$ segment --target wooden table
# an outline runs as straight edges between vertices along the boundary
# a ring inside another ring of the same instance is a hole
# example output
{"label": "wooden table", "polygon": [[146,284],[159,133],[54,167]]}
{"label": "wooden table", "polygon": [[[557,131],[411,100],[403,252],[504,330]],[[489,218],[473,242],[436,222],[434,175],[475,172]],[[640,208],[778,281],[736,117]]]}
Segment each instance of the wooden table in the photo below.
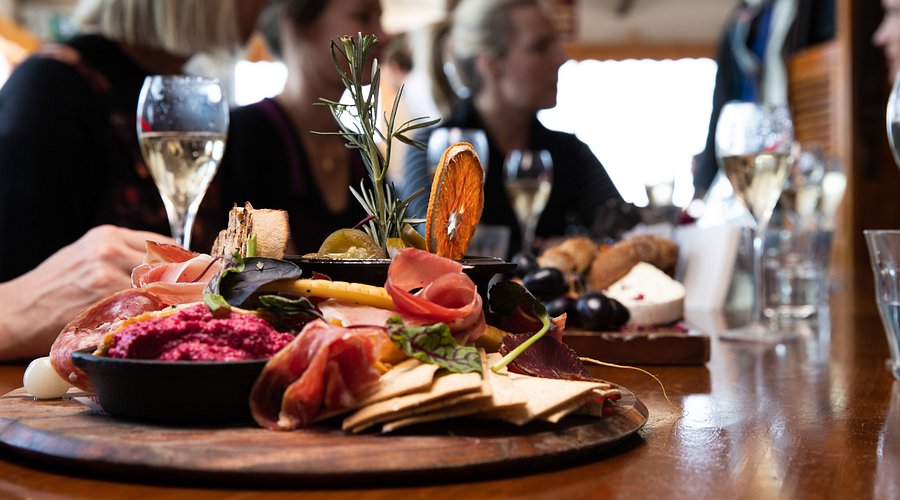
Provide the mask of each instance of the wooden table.
{"label": "wooden table", "polygon": [[[627,370],[591,368],[595,374],[630,388],[650,408],[650,420],[639,434],[611,452],[596,454],[554,468],[508,477],[448,477],[445,484],[416,485],[404,488],[307,490],[294,493],[297,497],[336,498],[396,498],[400,495],[422,498],[485,497],[540,498],[639,498],[653,495],[665,498],[900,498],[900,382],[894,382],[884,365],[888,349],[878,317],[859,316],[835,306],[821,328],[811,327],[799,341],[777,346],[747,345],[713,339],[711,361],[705,366],[649,368],[661,378],[674,403],[684,408],[684,413],[669,406],[655,382],[645,375]],[[284,491],[237,490],[120,482],[114,477],[85,477],[21,459],[7,451],[0,451],[0,497],[29,498],[96,497],[125,498],[167,498],[173,495],[209,498],[249,498],[282,496]],[[0,365],[0,394],[19,387],[24,366]],[[688,321],[713,333],[724,327],[722,318],[712,315],[689,314]]]}

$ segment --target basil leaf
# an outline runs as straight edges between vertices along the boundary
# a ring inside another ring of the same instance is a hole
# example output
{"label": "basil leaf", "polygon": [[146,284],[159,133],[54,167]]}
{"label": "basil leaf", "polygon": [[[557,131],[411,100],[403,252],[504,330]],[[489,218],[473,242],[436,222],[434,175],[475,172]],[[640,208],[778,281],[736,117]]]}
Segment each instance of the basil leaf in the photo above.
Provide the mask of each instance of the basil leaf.
{"label": "basil leaf", "polygon": [[224,269],[218,281],[218,292],[228,304],[235,306],[241,306],[261,287],[275,281],[286,279],[298,279],[301,275],[301,270],[296,264],[282,260],[254,257],[245,259],[239,269],[235,268]]}
{"label": "basil leaf", "polygon": [[435,364],[452,372],[457,373],[482,372],[481,358],[478,350],[474,347],[460,345],[453,337],[448,326],[442,323],[417,327],[407,326],[400,317],[390,317],[386,323],[387,330],[392,339],[405,354],[427,363]]}
{"label": "basil leaf", "polygon": [[204,290],[204,302],[211,311],[215,312],[221,307],[229,309],[230,305],[226,299],[220,293],[220,287],[222,279],[226,276],[232,273],[239,273],[243,271],[245,264],[244,260],[237,251],[230,256],[223,256],[223,267],[217,276],[210,280]]}
{"label": "basil leaf", "polygon": [[306,297],[295,298],[291,298],[278,295],[262,295],[257,298],[261,309],[269,310],[286,315],[302,315],[312,317],[319,317],[315,313],[315,309],[312,303]]}
{"label": "basil leaf", "polygon": [[532,295],[524,286],[512,281],[506,281],[498,283],[491,287],[489,297],[488,323],[511,333],[532,333],[543,327],[545,320],[549,320],[549,315],[544,305]]}
{"label": "basil leaf", "polygon": [[544,305],[534,297],[530,293],[524,286],[514,282],[508,281],[498,283],[491,288],[489,296],[489,304],[491,320],[490,324],[512,333],[534,333],[529,337],[490,368],[496,372],[511,363],[523,352],[540,339],[553,327],[548,313]]}

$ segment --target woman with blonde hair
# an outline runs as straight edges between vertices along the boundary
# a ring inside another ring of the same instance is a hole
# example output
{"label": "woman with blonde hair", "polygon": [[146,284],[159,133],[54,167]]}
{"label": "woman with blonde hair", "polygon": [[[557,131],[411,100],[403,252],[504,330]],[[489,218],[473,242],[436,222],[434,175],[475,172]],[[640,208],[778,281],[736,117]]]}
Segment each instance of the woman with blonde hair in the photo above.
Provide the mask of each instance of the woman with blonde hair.
{"label": "woman with blonde hair", "polygon": [[[503,163],[507,154],[514,150],[541,149],[550,151],[554,165],[553,185],[549,200],[538,222],[536,233],[542,239],[566,234],[569,225],[591,228],[598,213],[608,203],[621,203],[621,197],[603,167],[586,144],[571,134],[548,130],[537,119],[537,111],[556,106],[558,69],[566,59],[549,15],[538,0],[462,0],[454,10],[441,53],[446,57],[443,64],[431,65],[438,70],[433,77],[439,82],[444,81],[450,85],[436,85],[435,88],[453,88],[454,92],[435,95],[435,100],[442,109],[452,109],[441,126],[483,129],[488,137],[488,158],[481,158],[486,169],[484,207],[481,222],[488,225],[508,226],[511,230],[510,255],[519,249],[520,229],[504,187]],[[406,160],[403,194],[408,195],[420,188],[430,189],[431,181],[424,151],[410,150]],[[420,201],[411,215],[424,215],[424,204]],[[428,142],[428,133],[417,138]],[[418,200],[428,200],[427,194]]]}
{"label": "woman with blonde hair", "polygon": [[45,352],[72,312],[129,285],[130,271],[142,261],[144,240],[169,241],[167,219],[161,198],[143,162],[136,135],[135,118],[138,97],[145,75],[179,72],[189,57],[201,51],[235,51],[249,36],[265,0],[92,0],[78,6],[80,34],[63,43],[46,45],[20,64],[0,91],[0,236],[0,360]]}

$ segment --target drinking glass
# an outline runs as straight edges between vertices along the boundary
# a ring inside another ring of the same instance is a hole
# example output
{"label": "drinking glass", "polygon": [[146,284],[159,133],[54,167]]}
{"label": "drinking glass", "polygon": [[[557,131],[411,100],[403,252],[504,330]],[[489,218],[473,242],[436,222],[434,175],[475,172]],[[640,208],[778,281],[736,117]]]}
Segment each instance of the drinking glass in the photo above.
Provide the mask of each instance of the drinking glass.
{"label": "drinking glass", "polygon": [[794,133],[791,116],[786,106],[740,102],[730,102],[723,107],[717,126],[715,141],[717,158],[721,167],[731,183],[736,195],[748,210],[753,231],[753,287],[755,292],[751,322],[740,328],[723,332],[722,338],[740,340],[776,342],[790,338],[791,334],[774,330],[764,315],[763,262],[764,241],[767,227],[785,184],[789,166]]}
{"label": "drinking glass", "polygon": [[468,142],[473,146],[481,162],[483,168],[487,169],[488,159],[488,141],[485,131],[481,129],[453,127],[441,127],[431,131],[426,150],[426,155],[429,171],[429,181],[431,180],[443,154],[451,145],[461,142]]}
{"label": "drinking glass", "polygon": [[521,251],[531,252],[534,240],[535,229],[539,218],[546,205],[551,191],[553,175],[553,162],[548,150],[513,150],[507,156],[504,162],[504,181],[507,193],[521,230]]}
{"label": "drinking glass", "polygon": [[191,231],[198,208],[207,189],[216,172],[224,151],[228,124],[228,106],[217,80],[200,77],[179,75],[171,76],[155,75],[146,77],[139,97],[137,113],[137,132],[143,157],[160,193],[166,209],[172,236],[184,248],[190,248]]}
{"label": "drinking glass", "polygon": [[818,223],[818,212],[821,208],[826,161],[822,147],[817,144],[804,145],[794,144],[793,161],[790,162],[787,179],[778,204],[785,227],[791,229],[815,229]]}
{"label": "drinking glass", "polygon": [[864,233],[868,248],[875,281],[876,300],[886,334],[890,357],[886,364],[896,380],[900,380],[900,230],[865,230]]}
{"label": "drinking glass", "polygon": [[898,152],[900,137],[900,73],[896,76],[889,97],[886,113],[887,134],[896,165],[900,166],[900,152]]}

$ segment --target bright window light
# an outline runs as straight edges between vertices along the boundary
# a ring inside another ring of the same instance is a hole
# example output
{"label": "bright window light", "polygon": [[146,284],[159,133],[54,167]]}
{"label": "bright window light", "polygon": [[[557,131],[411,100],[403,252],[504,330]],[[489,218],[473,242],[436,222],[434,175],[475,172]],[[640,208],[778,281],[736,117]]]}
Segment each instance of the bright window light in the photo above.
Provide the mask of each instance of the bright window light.
{"label": "bright window light", "polygon": [[589,146],[603,164],[624,199],[639,206],[646,206],[648,186],[667,184],[673,186],[672,201],[676,206],[687,206],[692,196],[691,167],[694,155],[702,151],[705,145],[712,103],[712,97],[717,65],[712,59],[682,59],[678,60],[569,61],[562,66],[559,75],[559,95],[557,107],[539,113],[540,121],[549,128],[574,133]]}
{"label": "bright window light", "polygon": [[273,97],[282,91],[287,78],[287,70],[285,64],[281,62],[251,62],[242,60],[236,63],[234,79],[234,101],[236,105],[241,106],[257,102],[267,97]]}

